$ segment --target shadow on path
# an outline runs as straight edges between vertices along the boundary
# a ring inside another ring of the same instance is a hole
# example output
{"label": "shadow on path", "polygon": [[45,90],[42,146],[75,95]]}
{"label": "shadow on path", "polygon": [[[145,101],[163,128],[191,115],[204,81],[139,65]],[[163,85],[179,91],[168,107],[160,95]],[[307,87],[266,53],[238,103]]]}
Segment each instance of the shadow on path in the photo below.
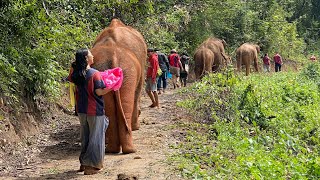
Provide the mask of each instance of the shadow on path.
{"label": "shadow on path", "polygon": [[18,178],[18,180],[41,180],[54,179],[62,179],[60,180],[65,179],[63,180],[71,179],[75,179],[79,177],[81,177],[84,175],[82,174],[81,174],[74,170],[70,170],[72,171],[68,171],[59,173],[43,175],[40,175],[40,177],[34,177],[22,178]]}
{"label": "shadow on path", "polygon": [[74,156],[74,155],[78,156],[80,152],[81,148],[80,139],[79,140],[80,134],[79,129],[80,129],[79,125],[71,125],[64,129],[54,133],[50,134],[50,139],[51,137],[54,141],[56,139],[55,144],[41,147],[44,148],[41,152],[39,156],[46,159],[58,160],[65,159],[70,156]]}

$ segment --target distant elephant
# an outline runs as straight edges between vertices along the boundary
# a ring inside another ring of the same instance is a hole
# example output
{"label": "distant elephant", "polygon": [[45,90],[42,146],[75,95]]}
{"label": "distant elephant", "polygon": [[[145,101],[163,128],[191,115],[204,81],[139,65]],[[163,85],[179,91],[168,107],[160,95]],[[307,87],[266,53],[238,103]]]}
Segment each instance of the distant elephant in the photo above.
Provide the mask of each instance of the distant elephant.
{"label": "distant elephant", "polygon": [[216,38],[211,38],[213,37],[209,38],[200,45],[199,48],[202,47],[209,48],[214,54],[214,67],[213,71],[215,72],[223,67],[226,67],[230,62],[229,63],[229,58],[226,54],[225,51],[224,47],[225,49],[226,42],[223,40]]}
{"label": "distant elephant", "polygon": [[194,55],[194,59],[195,65],[194,64],[195,69],[194,70],[196,78],[196,79],[200,79],[205,75],[208,73],[212,72],[214,68],[214,53],[209,49],[204,47],[200,47],[202,48],[197,49]]}
{"label": "distant elephant", "polygon": [[236,51],[237,69],[240,73],[241,69],[241,65],[245,65],[246,69],[246,76],[248,76],[250,72],[250,66],[252,63],[253,61],[256,72],[258,72],[258,55],[260,52],[260,48],[257,44],[243,43]]}
{"label": "distant elephant", "polygon": [[92,67],[100,71],[102,71],[116,67],[120,67],[123,71],[124,76],[122,86],[118,91],[114,91],[104,95],[105,107],[106,116],[109,118],[109,126],[106,135],[107,152],[118,153],[122,150],[123,153],[132,153],[136,151],[133,144],[132,131],[139,128],[138,118],[141,93],[144,81],[144,70],[147,56],[146,54],[147,50],[145,41],[142,35],[137,31],[130,27],[125,25],[118,19],[112,19],[110,26],[103,30],[97,37],[91,50],[94,57],[94,63]]}

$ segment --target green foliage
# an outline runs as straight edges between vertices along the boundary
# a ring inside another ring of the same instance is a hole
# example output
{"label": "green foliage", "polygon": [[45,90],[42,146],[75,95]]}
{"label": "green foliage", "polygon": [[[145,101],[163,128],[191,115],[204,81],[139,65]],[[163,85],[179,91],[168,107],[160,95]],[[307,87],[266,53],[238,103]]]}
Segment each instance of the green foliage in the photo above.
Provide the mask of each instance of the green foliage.
{"label": "green foliage", "polygon": [[302,77],[301,77],[303,81],[305,81],[309,80],[314,81],[318,86],[320,92],[320,64],[316,63],[309,63],[303,70],[301,73],[302,75]]}
{"label": "green foliage", "polygon": [[182,107],[188,108],[197,116],[205,122],[212,123],[216,121],[216,119],[223,119],[227,121],[232,121],[234,114],[234,108],[231,102],[235,100],[231,98],[232,89],[236,82],[237,84],[237,79],[234,74],[232,69],[226,69],[223,73],[215,74],[210,74],[202,79],[201,82],[198,82],[192,85],[190,89],[183,90],[181,93],[188,94],[191,98],[185,102],[178,102],[178,105]]}
{"label": "green foliage", "polygon": [[259,102],[259,99],[256,94],[254,88],[252,84],[249,84],[245,89],[239,100],[240,100],[238,108],[239,112],[240,110],[240,115],[241,119],[245,120],[247,123],[252,124],[255,126],[259,126],[259,127],[264,129],[267,128],[267,118],[264,114],[261,109],[261,102]]}
{"label": "green foliage", "polygon": [[[193,85],[190,89],[198,94],[190,97],[185,101],[180,103],[183,107],[193,109],[196,102],[207,103],[219,101],[222,97],[215,95],[206,99],[202,98],[209,92],[216,92],[217,86],[229,90],[228,97],[229,101],[223,100],[219,106],[224,108],[225,114],[229,113],[226,109],[233,109],[233,118],[226,121],[225,115],[216,116],[213,123],[205,124],[201,122],[181,127],[187,130],[185,140],[176,146],[172,146],[179,152],[171,157],[171,161],[175,162],[185,177],[203,179],[319,179],[319,160],[318,155],[320,147],[319,112],[320,101],[318,81],[320,70],[318,64],[312,63],[299,73],[254,74],[248,77],[236,78],[233,84],[224,83],[226,78],[216,78],[222,75],[210,75],[216,85],[211,85],[206,78],[195,85],[204,91],[196,90]],[[210,117],[220,111],[213,106],[209,106],[202,106],[203,110]],[[222,84],[227,86],[218,86]]]}
{"label": "green foliage", "polygon": [[[227,52],[233,55],[236,48],[244,42],[256,42],[263,48],[263,52],[273,53],[278,50],[285,59],[305,61],[309,51],[319,57],[320,53],[316,48],[320,41],[316,30],[319,28],[319,18],[317,12],[318,2],[314,0],[308,0],[303,3],[299,1],[273,1],[269,0],[247,1],[229,0],[225,1],[209,0],[196,1],[192,0],[182,1],[173,0],[167,1],[139,1],[135,0],[127,1],[114,1],[96,0],[92,1],[74,0],[56,0],[38,1],[34,0],[22,1],[6,0],[1,3],[0,23],[1,47],[0,51],[11,65],[18,68],[12,74],[21,87],[10,89],[11,93],[18,95],[20,91],[34,96],[44,93],[46,97],[53,98],[60,93],[56,91],[60,78],[65,76],[70,64],[74,57],[74,51],[81,47],[90,47],[96,36],[110,21],[114,17],[118,17],[125,23],[138,29],[145,36],[148,46],[160,48],[165,54],[174,48],[181,52],[186,51],[191,56],[199,44],[209,37],[213,36],[219,38],[225,39],[227,43]],[[40,74],[48,75],[54,73],[48,80],[44,81]],[[50,67],[52,72],[46,72],[45,67]],[[4,80],[4,86],[9,86],[10,83]],[[21,73],[28,78],[25,80],[21,77]],[[25,88],[24,83],[29,83]]]}
{"label": "green foliage", "polygon": [[168,23],[170,22],[163,22],[159,17],[155,17],[153,18],[146,18],[145,22],[143,23],[148,23],[154,25],[150,27],[143,25],[145,24],[139,24],[139,28],[142,32],[143,33],[147,43],[149,47],[156,48],[160,49],[162,52],[166,53],[170,52],[171,49],[178,47],[178,43],[175,41],[174,36],[174,32],[172,31],[168,31],[169,27],[167,28],[162,25],[162,23],[167,23],[167,25],[172,27],[173,28],[179,24],[174,24],[174,22]]}
{"label": "green foliage", "polygon": [[[0,31],[2,36],[0,53],[4,54],[6,60],[3,65],[10,69],[14,66],[14,71],[3,71],[7,74],[10,73],[10,77],[14,77],[14,82],[10,79],[3,79],[2,88],[6,93],[16,97],[23,96],[28,97],[35,100],[41,97],[52,99],[59,97],[60,91],[60,80],[66,76],[68,66],[73,56],[74,51],[81,46],[85,46],[89,41],[90,36],[83,36],[83,29],[87,29],[87,24],[82,21],[78,21],[73,24],[64,24],[59,22],[59,17],[65,22],[64,16],[59,16],[46,8],[43,4],[36,1],[10,1],[5,10],[0,14],[3,27]],[[71,20],[75,16],[68,16]],[[13,88],[6,88],[15,85]]]}
{"label": "green foliage", "polygon": [[[0,88],[1,92],[0,96],[7,96],[9,97],[13,95],[13,94],[10,93],[17,91],[15,87],[18,85],[17,78],[18,77],[15,77],[16,72],[17,72],[15,67],[11,64],[10,63],[7,58],[2,55],[4,54],[0,54]],[[8,83],[9,82],[11,83]]]}

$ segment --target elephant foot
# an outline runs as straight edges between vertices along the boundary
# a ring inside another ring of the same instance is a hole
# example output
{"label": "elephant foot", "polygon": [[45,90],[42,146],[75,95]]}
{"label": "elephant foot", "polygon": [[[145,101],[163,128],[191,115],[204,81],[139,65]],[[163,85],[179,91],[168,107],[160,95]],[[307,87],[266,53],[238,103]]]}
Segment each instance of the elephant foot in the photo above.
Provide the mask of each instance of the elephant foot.
{"label": "elephant foot", "polygon": [[132,126],[132,131],[140,130],[138,129],[141,127],[137,126]]}
{"label": "elephant foot", "polygon": [[148,107],[152,108],[160,106],[159,105],[155,103],[156,104],[152,104]]}
{"label": "elephant foot", "polygon": [[140,128],[140,123],[141,122],[137,121],[133,123],[132,122],[131,127],[132,131],[139,130]]}
{"label": "elephant foot", "polygon": [[112,148],[107,146],[106,149],[106,153],[114,153],[115,154],[120,153],[121,150],[120,147]]}
{"label": "elephant foot", "polygon": [[123,148],[122,151],[123,154],[127,154],[134,153],[137,151],[135,148]]}

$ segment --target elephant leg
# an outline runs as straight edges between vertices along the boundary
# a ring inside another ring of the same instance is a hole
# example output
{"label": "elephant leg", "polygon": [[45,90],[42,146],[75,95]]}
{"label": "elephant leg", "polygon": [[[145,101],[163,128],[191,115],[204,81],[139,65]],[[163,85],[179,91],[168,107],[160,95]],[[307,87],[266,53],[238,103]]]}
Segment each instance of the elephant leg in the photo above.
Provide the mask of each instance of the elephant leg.
{"label": "elephant leg", "polygon": [[[124,154],[137,152],[133,144],[132,132],[132,128],[130,126],[132,123],[132,116],[134,109],[134,103],[135,89],[131,87],[136,87],[136,82],[137,81],[133,80],[131,81],[127,81],[127,83],[124,83],[122,88],[120,90],[120,98],[121,104],[117,102],[118,106],[118,114],[118,120],[119,134],[120,142],[122,149],[122,151]],[[129,127],[126,126],[128,125]]]}
{"label": "elephant leg", "polygon": [[212,59],[208,59],[205,63],[205,70],[206,74],[208,74],[212,72],[214,68],[214,63],[213,65],[214,60]]}
{"label": "elephant leg", "polygon": [[106,148],[106,152],[113,153],[119,153],[121,149],[120,144],[119,134],[116,109],[114,96],[114,92],[104,95],[105,107],[106,116],[108,117],[109,121],[109,125],[107,129],[106,138],[106,142],[107,146]]}
{"label": "elephant leg", "polygon": [[214,57],[214,59],[212,61],[212,68],[213,66],[212,71],[213,72],[218,72],[220,69],[221,62],[221,58],[215,54]]}
{"label": "elephant leg", "polygon": [[242,54],[241,59],[242,63],[245,65],[246,71],[246,76],[248,76],[250,72],[251,61],[251,57],[247,54]]}
{"label": "elephant leg", "polygon": [[132,131],[138,130],[140,127],[140,123],[138,118],[141,112],[140,107],[140,101],[141,93],[143,85],[143,78],[141,78],[136,90],[135,95],[134,103],[134,107],[132,117]]}
{"label": "elephant leg", "polygon": [[140,126],[140,123],[138,119],[140,111],[138,104],[138,100],[135,100],[134,105],[134,109],[132,115],[132,126],[131,124],[132,128],[132,131],[139,130]]}
{"label": "elephant leg", "polygon": [[211,68],[212,66],[211,71],[212,72],[217,72],[219,69],[219,65],[214,63],[214,61],[212,61]]}
{"label": "elephant leg", "polygon": [[[209,68],[210,66],[211,68],[209,72],[216,72],[217,70],[217,66],[216,68],[215,64],[210,64]],[[209,70],[209,69],[208,68],[208,70]]]}
{"label": "elephant leg", "polygon": [[257,73],[258,71],[258,61],[256,57],[254,60],[254,67],[256,71]]}
{"label": "elephant leg", "polygon": [[248,76],[250,72],[250,63],[246,63],[246,76]]}
{"label": "elephant leg", "polygon": [[242,61],[241,58],[238,58],[237,61],[237,71],[240,72],[241,70]]}
{"label": "elephant leg", "polygon": [[194,72],[195,70],[195,73],[196,79],[200,79],[204,69],[203,68],[203,64],[196,64],[195,67]]}
{"label": "elephant leg", "polygon": [[120,143],[122,148],[122,152],[125,154],[132,153],[136,152],[136,150],[133,144],[133,140],[131,128],[129,131],[127,128],[125,124],[124,122],[123,124],[124,119],[121,117],[119,120],[122,122],[120,123],[119,124],[119,131]]}

